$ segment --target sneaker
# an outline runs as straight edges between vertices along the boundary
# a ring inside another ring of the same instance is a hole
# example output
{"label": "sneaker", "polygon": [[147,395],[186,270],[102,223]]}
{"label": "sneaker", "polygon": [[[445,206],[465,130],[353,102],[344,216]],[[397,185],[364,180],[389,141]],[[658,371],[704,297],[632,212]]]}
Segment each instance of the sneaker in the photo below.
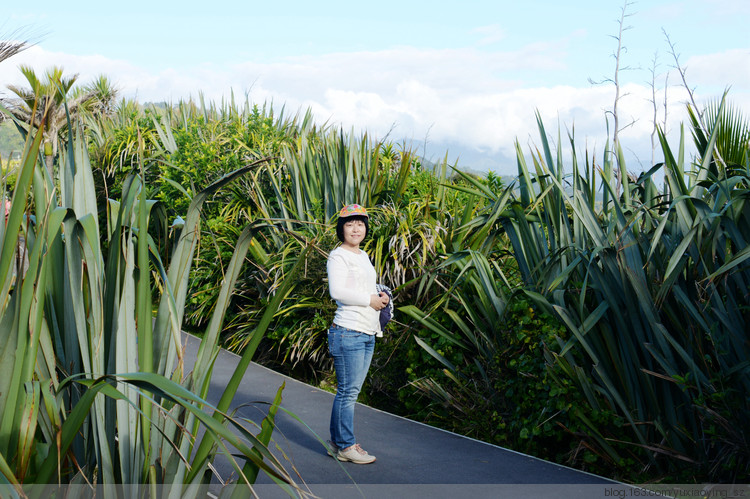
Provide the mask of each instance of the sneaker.
{"label": "sneaker", "polygon": [[[333,458],[338,452],[339,448],[332,440],[326,440],[327,448],[327,454]],[[355,444],[360,453],[365,454],[369,453],[363,449],[359,444]]]}
{"label": "sneaker", "polygon": [[330,440],[327,440],[326,443],[328,447],[327,450],[327,454],[332,457],[333,457],[338,453],[339,449],[339,448],[335,443]]}
{"label": "sneaker", "polygon": [[358,443],[345,449],[339,449],[336,455],[339,461],[349,461],[358,464],[368,464],[373,462],[376,460],[375,456],[369,455]]}

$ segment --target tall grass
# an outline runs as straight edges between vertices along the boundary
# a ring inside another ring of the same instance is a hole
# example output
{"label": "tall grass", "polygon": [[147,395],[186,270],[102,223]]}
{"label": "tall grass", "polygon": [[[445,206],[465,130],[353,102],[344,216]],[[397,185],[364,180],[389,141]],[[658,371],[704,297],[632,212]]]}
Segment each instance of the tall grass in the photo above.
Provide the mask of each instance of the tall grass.
{"label": "tall grass", "polygon": [[[629,178],[621,157],[623,191],[617,192],[608,168],[580,168],[574,155],[570,175],[565,175],[562,158],[552,154],[543,124],[538,122],[543,147],[533,154],[534,174],[519,149],[518,158],[520,188],[508,204],[494,207],[512,244],[529,296],[562,319],[573,336],[560,344],[554,359],[586,395],[590,408],[579,408],[576,415],[589,427],[589,437],[617,463],[636,454],[645,466],[659,466],[667,472],[687,468],[715,480],[747,477],[750,466],[748,390],[750,386],[747,333],[750,268],[747,263],[750,214],[747,208],[747,177],[743,170],[730,173],[713,160],[714,145],[722,127],[719,119],[709,131],[704,153],[689,170],[682,141],[676,155],[660,133],[664,163],[636,178]],[[621,416],[632,439],[629,443],[613,441],[607,430],[592,423],[589,411],[611,411]],[[665,184],[660,190],[651,177],[659,169],[664,172]],[[602,203],[593,194],[598,183],[605,194]]]}
{"label": "tall grass", "polygon": [[[15,486],[38,483],[140,484],[165,485],[170,495],[195,496],[198,484],[210,481],[209,463],[219,450],[227,456],[245,485],[259,468],[292,493],[304,494],[264,442],[243,425],[227,416],[228,405],[253,353],[249,351],[216,408],[205,401],[224,316],[255,227],[249,227],[240,237],[192,372],[185,373],[181,332],[185,299],[200,226],[200,211],[206,198],[259,164],[252,164],[226,175],[194,196],[167,267],[162,264],[158,244],[148,232],[159,212],[144,182],[144,164],[123,183],[121,200],[108,203],[105,228],[100,226],[94,183],[83,132],[70,125],[58,159],[58,178],[51,178],[40,156],[43,133],[30,129],[6,224],[0,224],[0,424],[0,475],[3,483]],[[255,333],[261,337],[269,323],[264,322]],[[199,426],[207,430],[198,442]]]}
{"label": "tall grass", "polygon": [[[471,251],[454,252],[441,266],[454,272],[453,284],[444,297],[424,307],[404,306],[401,311],[421,322],[426,332],[416,341],[443,365],[448,385],[429,377],[414,384],[440,402],[465,412],[476,405],[477,394],[483,394],[491,404],[495,386],[486,370],[513,339],[507,335],[514,327],[506,322],[508,305],[522,293],[564,324],[569,333],[550,343],[544,332],[537,333],[546,348],[548,378],[562,394],[575,385],[583,397],[564,411],[571,416],[582,445],[609,460],[611,466],[689,481],[697,478],[715,481],[745,480],[750,472],[750,399],[750,344],[747,340],[750,288],[750,213],[747,202],[748,160],[746,128],[720,104],[708,112],[707,129],[693,112],[693,134],[700,154],[691,165],[685,158],[684,132],[676,154],[661,133],[660,142],[665,161],[636,177],[628,173],[621,151],[607,149],[600,167],[588,154],[580,164],[574,137],[568,137],[574,155],[565,163],[559,135],[556,150],[539,118],[540,148],[531,151],[531,160],[517,147],[518,178],[501,192],[493,192],[477,180],[469,190],[486,201],[486,208],[460,228]],[[476,252],[490,239],[493,250],[506,237],[521,279],[518,287],[487,259],[491,252]],[[663,186],[653,180],[656,173],[664,174]],[[502,411],[505,403],[498,399],[496,407]],[[462,359],[460,366],[450,359]]]}

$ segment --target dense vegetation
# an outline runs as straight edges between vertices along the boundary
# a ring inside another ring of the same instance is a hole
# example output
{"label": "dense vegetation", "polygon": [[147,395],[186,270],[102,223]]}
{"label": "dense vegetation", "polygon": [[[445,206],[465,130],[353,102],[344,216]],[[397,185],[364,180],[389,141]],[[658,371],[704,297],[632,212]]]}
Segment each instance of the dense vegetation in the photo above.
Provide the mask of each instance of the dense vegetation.
{"label": "dense vegetation", "polygon": [[[25,143],[18,167],[8,162],[0,182],[5,202],[0,203],[0,376],[0,495],[4,497],[49,494],[56,483],[81,488],[66,490],[73,495],[90,494],[93,485],[109,487],[103,494],[113,495],[118,484],[148,484],[151,495],[204,496],[213,476],[211,464],[218,452],[224,454],[240,477],[239,483],[248,487],[262,470],[291,494],[307,495],[268,448],[282,390],[272,404],[260,430],[230,416],[228,409],[253,352],[248,349],[215,407],[207,403],[208,380],[219,348],[219,333],[240,266],[249,248],[253,231],[245,230],[235,241],[235,249],[193,368],[186,376],[181,339],[184,308],[203,201],[254,166],[248,165],[203,188],[193,196],[180,228],[165,229],[164,211],[148,195],[144,162],[120,180],[117,196],[97,205],[97,189],[88,151],[89,130],[82,128],[84,119],[100,119],[103,115],[80,108],[77,121],[68,119],[54,147],[46,124],[56,102],[48,92],[62,91],[62,85],[37,85],[30,79],[35,97],[24,101],[16,113],[4,106]],[[35,119],[32,125],[17,118],[25,111]],[[14,179],[12,190],[5,181],[12,175]],[[36,483],[51,487],[31,489]],[[59,104],[68,110],[64,96]]]}
{"label": "dense vegetation", "polygon": [[[622,189],[616,192],[616,155],[606,154],[601,166],[588,156],[580,166],[574,156],[568,168],[547,142],[548,135],[540,122],[541,149],[533,152],[533,174],[519,149],[519,178],[507,188],[492,175],[482,178],[462,174],[445,163],[425,166],[409,149],[314,125],[309,115],[288,117],[249,103],[218,108],[186,102],[164,112],[152,108],[136,114],[138,130],[160,158],[158,176],[154,171],[154,191],[171,219],[180,215],[195,190],[241,165],[265,156],[271,160],[208,200],[198,260],[192,274],[187,324],[199,333],[206,325],[238,233],[250,223],[274,224],[274,229],[256,235],[249,264],[241,274],[224,333],[225,345],[242,352],[287,270],[309,246],[302,275],[288,291],[259,350],[259,361],[324,387],[330,384],[331,363],[325,353],[325,332],[333,313],[325,282],[325,256],[336,245],[330,223],[339,206],[354,200],[372,208],[374,233],[366,245],[385,281],[395,289],[399,314],[379,348],[364,399],[378,407],[538,456],[624,479],[662,478],[732,480],[747,475],[746,373],[746,268],[744,257],[746,166],[725,164],[711,153],[722,129],[693,127],[703,155],[691,164],[661,143],[667,161],[635,179],[620,165]],[[100,165],[116,177],[132,167],[122,163]],[[657,171],[666,175],[662,188],[651,179]],[[103,145],[96,143],[91,156],[99,158]]]}
{"label": "dense vegetation", "polygon": [[[664,161],[636,177],[629,174],[618,146],[606,150],[600,162],[585,152],[566,161],[539,121],[540,146],[527,154],[518,147],[518,176],[507,186],[494,175],[469,175],[443,162],[428,165],[407,147],[315,124],[309,114],[290,115],[250,102],[224,104],[181,102],[173,106],[143,106],[123,99],[108,112],[79,112],[80,128],[68,148],[93,169],[86,212],[98,219],[102,252],[98,265],[113,264],[112,207],[140,201],[137,231],[118,240],[159,257],[170,270],[182,258],[175,243],[189,228],[196,231],[195,263],[181,279],[185,311],[179,325],[314,384],[331,386],[331,364],[325,350],[325,333],[334,312],[325,281],[325,258],[336,242],[331,222],[341,205],[355,201],[371,209],[373,230],[365,245],[385,283],[394,288],[397,315],[379,346],[362,400],[380,408],[547,459],[627,481],[746,481],[750,476],[750,364],[748,336],[750,208],[747,204],[750,175],[747,122],[723,100],[705,110],[690,107],[691,129],[699,154],[686,159],[682,142],[676,150],[660,135]],[[156,266],[155,279],[131,289],[145,318],[148,308],[170,307],[147,291],[164,287]],[[67,153],[52,155],[60,184],[66,186]],[[226,278],[237,283],[231,302],[226,293]],[[148,321],[141,318],[133,324],[140,339]],[[220,336],[214,313],[226,318]],[[146,229],[152,235],[148,245],[137,235]],[[10,217],[19,225],[21,208]],[[203,209],[190,211],[199,199]]]}

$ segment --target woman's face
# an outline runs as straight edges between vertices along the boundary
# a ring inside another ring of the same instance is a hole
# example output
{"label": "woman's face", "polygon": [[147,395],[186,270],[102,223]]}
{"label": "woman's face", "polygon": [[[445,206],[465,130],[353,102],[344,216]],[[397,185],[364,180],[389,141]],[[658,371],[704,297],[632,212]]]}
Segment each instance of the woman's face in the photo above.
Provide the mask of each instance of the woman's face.
{"label": "woman's face", "polygon": [[366,227],[364,221],[360,220],[351,220],[343,224],[344,245],[353,248],[358,248],[360,244],[363,240],[366,234]]}

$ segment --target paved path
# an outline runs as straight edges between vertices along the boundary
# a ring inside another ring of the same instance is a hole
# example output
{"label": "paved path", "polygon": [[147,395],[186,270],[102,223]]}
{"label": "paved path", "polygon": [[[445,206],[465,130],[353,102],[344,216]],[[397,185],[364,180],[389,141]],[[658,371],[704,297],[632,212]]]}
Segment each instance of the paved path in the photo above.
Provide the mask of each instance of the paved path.
{"label": "paved path", "polygon": [[[622,484],[442,430],[359,404],[354,412],[357,438],[369,452],[377,457],[377,461],[369,465],[339,463],[328,455],[313,431],[325,441],[328,437],[328,426],[333,394],[297,381],[256,364],[251,364],[231,407],[250,404],[239,409],[238,416],[260,421],[264,416],[279,386],[285,382],[282,406],[299,417],[309,428],[281,411],[277,415],[274,439],[312,492],[320,497],[468,497],[598,497],[615,496],[621,491],[605,490],[614,486],[624,488]],[[227,351],[221,351],[215,365],[208,402],[217,403],[226,383],[233,373],[239,357]],[[261,497],[282,497],[286,495],[262,473],[257,488]],[[199,340],[187,334],[187,359],[194,359]],[[216,467],[225,478],[232,473],[227,461],[217,458]]]}

